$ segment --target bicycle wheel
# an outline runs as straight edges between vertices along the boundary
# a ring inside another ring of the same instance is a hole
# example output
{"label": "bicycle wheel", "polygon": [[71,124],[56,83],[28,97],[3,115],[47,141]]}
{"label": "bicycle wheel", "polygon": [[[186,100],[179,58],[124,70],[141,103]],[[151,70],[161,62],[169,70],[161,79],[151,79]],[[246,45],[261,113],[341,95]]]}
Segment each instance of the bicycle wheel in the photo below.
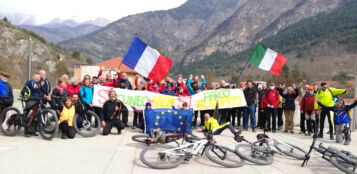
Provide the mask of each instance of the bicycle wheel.
{"label": "bicycle wheel", "polygon": [[81,116],[77,114],[76,115],[74,118],[74,127],[77,133],[84,137],[92,137],[98,134],[100,130],[101,126],[101,122],[99,116],[95,113],[91,111],[87,111],[83,116]]}
{"label": "bicycle wheel", "polygon": [[140,153],[140,158],[143,163],[148,166],[155,169],[169,169],[174,168],[181,164],[183,160],[183,157],[178,153],[174,151],[170,151],[170,153],[166,153],[162,152],[164,151],[175,148],[172,146],[159,144],[155,144],[157,145],[149,146],[141,151],[141,155]]}
{"label": "bicycle wheel", "polygon": [[55,111],[51,109],[43,109],[38,116],[37,127],[38,125],[38,131],[42,138],[46,140],[52,140],[58,130],[58,119]]}
{"label": "bicycle wheel", "polygon": [[11,107],[6,109],[1,113],[0,118],[0,128],[4,135],[7,136],[14,136],[20,132],[22,125],[22,116],[20,112],[17,108]]}
{"label": "bicycle wheel", "polygon": [[[268,153],[256,150],[252,151],[252,145],[248,144],[238,144],[235,149],[237,154],[242,158],[253,163],[261,165],[268,165],[272,164],[274,160],[273,155]],[[266,147],[259,147],[263,149]]]}
{"label": "bicycle wheel", "polygon": [[148,144],[148,142],[152,141],[151,137],[148,135],[144,134],[142,135],[136,135],[132,136],[132,140],[137,142],[144,143],[148,145],[151,143]]}
{"label": "bicycle wheel", "polygon": [[356,161],[353,163],[352,163],[349,161],[344,160],[338,157],[331,157],[330,159],[330,163],[334,165],[335,167],[344,172],[348,174],[356,174],[357,161]]}
{"label": "bicycle wheel", "polygon": [[226,167],[233,168],[244,166],[245,160],[240,157],[234,150],[224,146],[210,146],[206,148],[205,154],[211,161]]}
{"label": "bicycle wheel", "polygon": [[304,160],[307,153],[307,152],[302,149],[301,148],[296,146],[289,143],[281,143],[277,141],[274,141],[274,144],[277,150],[278,150],[282,153],[289,156],[300,160]]}

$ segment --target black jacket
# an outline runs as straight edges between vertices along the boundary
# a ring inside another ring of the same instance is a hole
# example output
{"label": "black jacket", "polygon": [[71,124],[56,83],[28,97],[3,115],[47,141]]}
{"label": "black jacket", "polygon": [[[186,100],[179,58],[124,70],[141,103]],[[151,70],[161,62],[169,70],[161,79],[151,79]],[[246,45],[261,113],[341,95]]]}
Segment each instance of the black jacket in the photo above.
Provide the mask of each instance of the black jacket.
{"label": "black jacket", "polygon": [[41,79],[45,82],[43,86],[46,88],[46,93],[47,91],[46,95],[48,95],[50,92],[51,94],[51,86],[49,81],[46,77],[45,79]]}
{"label": "black jacket", "polygon": [[255,104],[255,103],[257,96],[257,91],[256,89],[252,87],[253,88],[245,88],[244,91],[244,95],[248,106],[251,105]]}
{"label": "black jacket", "polygon": [[[129,90],[133,89],[131,84],[129,80],[127,79],[122,79],[118,80],[116,87],[123,89],[131,89]],[[125,86],[124,87],[120,86],[120,83],[125,83]]]}
{"label": "black jacket", "polygon": [[285,101],[283,105],[283,109],[286,110],[295,110],[295,100],[299,94],[299,92],[297,88],[293,89],[295,90],[295,94],[287,94],[289,93],[284,94],[282,93],[283,94],[278,93],[285,99]]}
{"label": "black jacket", "polygon": [[[109,100],[104,103],[103,108],[102,110],[103,114],[101,114],[101,120],[105,121],[106,122],[111,122],[113,120],[118,119],[119,119],[118,116],[120,116],[120,111],[123,107],[124,106],[121,101],[117,100]],[[115,107],[118,106],[120,110],[115,113],[114,117],[113,114],[115,111]],[[113,119],[112,118],[113,115]]]}
{"label": "black jacket", "polygon": [[50,104],[52,108],[52,109],[59,110],[60,110],[60,107],[64,104],[65,98],[69,96],[69,93],[67,89],[65,89],[61,95],[60,91],[56,88],[54,88],[52,92],[52,96],[53,96],[51,100]]}

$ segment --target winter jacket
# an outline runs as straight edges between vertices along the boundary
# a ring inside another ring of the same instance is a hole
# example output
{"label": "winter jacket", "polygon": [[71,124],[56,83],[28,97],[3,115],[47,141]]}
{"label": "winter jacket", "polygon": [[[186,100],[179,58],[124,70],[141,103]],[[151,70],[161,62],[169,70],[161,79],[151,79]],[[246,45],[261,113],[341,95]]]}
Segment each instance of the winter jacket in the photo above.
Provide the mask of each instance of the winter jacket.
{"label": "winter jacket", "polygon": [[[192,79],[189,79],[187,84],[188,90],[189,88],[190,94],[191,96],[195,94],[196,94],[196,93],[191,85],[192,81]],[[203,86],[205,83],[205,78],[203,78],[201,82],[201,85],[199,87],[199,91],[201,91]]]}
{"label": "winter jacket", "polygon": [[60,114],[59,123],[63,123],[61,122],[66,121],[68,122],[68,126],[73,126],[73,122],[75,114],[76,114],[75,107],[76,106],[70,106],[72,107],[68,109],[67,107],[63,106],[62,110]]}
{"label": "winter jacket", "polygon": [[43,86],[39,83],[41,82],[35,82],[34,80],[30,80],[25,83],[24,88],[29,88],[31,92],[31,97],[42,97],[47,93],[47,89]]}
{"label": "winter jacket", "polygon": [[163,94],[168,95],[175,96],[175,90],[171,90],[166,89],[160,93]]}
{"label": "winter jacket", "polygon": [[256,102],[257,94],[257,90],[254,88],[245,88],[243,92],[244,92],[244,95],[248,106],[251,105],[255,104]]}
{"label": "winter jacket", "polygon": [[[116,73],[118,74],[118,78],[116,79],[106,80],[105,84],[102,84],[102,86],[115,87],[116,87],[117,83],[120,79],[122,74],[120,73]],[[100,77],[102,74],[102,70],[100,70],[97,77]]]}
{"label": "winter jacket", "polygon": [[57,87],[53,89],[52,94],[53,98],[51,100],[50,104],[52,109],[59,110],[60,107],[63,106],[65,99],[65,98],[69,96],[69,93],[67,89],[64,89],[61,94],[59,87],[60,88],[58,85]]}
{"label": "winter jacket", "polygon": [[285,93],[281,94],[280,94],[285,100],[285,101],[283,105],[283,109],[286,110],[295,110],[295,99],[299,96],[299,92],[298,89],[295,88],[295,94],[287,94],[289,93],[283,94]]}
{"label": "winter jacket", "polygon": [[7,106],[12,106],[13,104],[13,95],[12,88],[10,84],[11,83],[6,82],[2,82],[1,78],[0,81],[3,84],[5,92],[6,92],[6,96],[2,96],[2,98],[0,95],[0,105]]}
{"label": "winter jacket", "polygon": [[67,89],[69,93],[69,96],[71,96],[71,98],[74,93],[79,94],[80,94],[81,85],[79,84],[75,86],[69,85],[67,85]]}
{"label": "winter jacket", "polygon": [[[178,83],[177,85],[182,87],[183,91],[184,92],[180,95],[184,97],[189,96],[189,91],[188,87],[185,83],[181,82],[182,83]],[[176,95],[179,95],[177,90]]]}
{"label": "winter jacket", "polygon": [[334,123],[337,124],[350,123],[349,112],[349,110],[353,108],[357,105],[357,101],[354,102],[354,103],[350,105],[346,105],[339,108],[335,106],[336,107],[329,107],[324,105],[320,102],[317,104],[321,107],[327,110],[334,111]]}
{"label": "winter jacket", "polygon": [[315,101],[315,110],[318,110],[319,108],[319,106],[316,100],[319,99],[321,103],[322,104],[328,107],[332,107],[334,106],[333,97],[334,96],[346,93],[346,89],[341,89],[329,88],[324,91],[322,90],[318,90],[316,94]]}
{"label": "winter jacket", "polygon": [[0,97],[6,97],[7,95],[7,93],[4,85],[0,79]]}
{"label": "winter jacket", "polygon": [[266,108],[268,104],[274,106],[274,108],[277,108],[279,104],[279,93],[276,89],[272,90],[270,90],[270,89],[266,91],[263,97],[261,105],[261,108]]}
{"label": "winter jacket", "polygon": [[164,82],[161,86],[155,87],[154,88],[152,83],[149,83],[148,86],[148,91],[150,91],[156,93],[160,93],[164,91],[166,86]]}
{"label": "winter jacket", "polygon": [[90,104],[93,102],[93,86],[85,86],[83,85],[80,89],[80,96],[82,100],[82,102],[89,105]]}
{"label": "winter jacket", "polygon": [[[125,79],[121,78],[121,79],[117,81],[116,87],[123,89],[131,89],[129,90],[133,89],[131,83],[128,79]],[[125,83],[125,86],[123,87],[120,86],[120,83]]]}
{"label": "winter jacket", "polygon": [[47,96],[50,92],[51,94],[51,86],[49,81],[46,77],[45,79],[41,79],[45,82],[43,86],[46,88],[46,94]]}
{"label": "winter jacket", "polygon": [[314,95],[314,93],[312,94],[306,93],[303,97],[300,104],[300,108],[301,112],[305,113],[306,112],[310,111],[314,111],[315,93]]}
{"label": "winter jacket", "polygon": [[[103,111],[102,118],[103,116],[102,120],[104,120],[106,122],[111,122],[113,120],[118,119],[117,116],[120,115],[120,111],[123,106],[124,106],[121,101],[117,100],[109,100],[104,103],[102,113]],[[115,113],[115,107],[117,106],[119,107],[119,111],[113,116],[114,111]]]}

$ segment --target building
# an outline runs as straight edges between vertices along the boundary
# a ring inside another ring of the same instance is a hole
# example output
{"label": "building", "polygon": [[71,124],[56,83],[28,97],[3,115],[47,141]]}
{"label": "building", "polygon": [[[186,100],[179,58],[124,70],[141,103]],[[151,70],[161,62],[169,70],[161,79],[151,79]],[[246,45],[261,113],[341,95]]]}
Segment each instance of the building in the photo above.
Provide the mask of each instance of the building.
{"label": "building", "polygon": [[95,65],[75,65],[74,72],[74,76],[81,79],[87,74],[91,76],[97,76],[102,66],[106,70],[101,74],[106,75],[109,71],[112,75],[116,74],[116,70],[120,67],[120,72],[123,73],[127,73],[128,80],[132,83],[133,87],[135,86],[134,80],[136,75],[139,75],[136,72],[127,66],[121,63],[123,59],[123,58],[119,57],[111,59],[101,62],[100,62]]}

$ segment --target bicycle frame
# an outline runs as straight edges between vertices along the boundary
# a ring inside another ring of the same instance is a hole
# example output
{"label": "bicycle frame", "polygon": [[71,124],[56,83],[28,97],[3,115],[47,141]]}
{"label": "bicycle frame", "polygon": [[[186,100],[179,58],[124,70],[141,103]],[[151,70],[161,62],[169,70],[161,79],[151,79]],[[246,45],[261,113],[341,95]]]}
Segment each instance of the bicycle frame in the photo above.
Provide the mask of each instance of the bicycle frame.
{"label": "bicycle frame", "polygon": [[210,142],[206,139],[205,139],[192,143],[182,144],[175,148],[167,150],[160,152],[159,153],[159,154],[172,155],[176,155],[178,154],[174,151],[178,151],[179,149],[180,154],[178,155],[184,157],[186,151],[184,150],[192,147],[194,149],[194,153],[193,151],[192,155],[198,156],[199,152],[203,147],[207,146],[207,143]]}

